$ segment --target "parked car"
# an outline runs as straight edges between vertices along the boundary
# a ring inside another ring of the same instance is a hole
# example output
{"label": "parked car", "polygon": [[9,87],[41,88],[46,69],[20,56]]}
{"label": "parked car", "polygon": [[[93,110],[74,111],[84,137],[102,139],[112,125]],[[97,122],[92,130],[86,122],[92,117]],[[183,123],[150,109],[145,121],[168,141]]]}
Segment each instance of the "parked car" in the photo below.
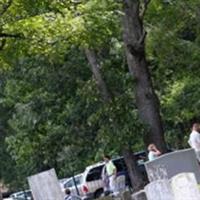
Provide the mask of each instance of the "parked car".
{"label": "parked car", "polygon": [[71,192],[71,194],[76,195],[84,196],[83,192],[82,191],[81,187],[83,176],[83,174],[79,174],[75,176],[67,179],[63,179],[59,181],[61,186],[62,191],[64,192],[66,188],[69,188]]}
{"label": "parked car", "polygon": [[[102,195],[103,191],[103,182],[101,178],[103,168],[105,164],[104,162],[100,162],[93,165],[89,166],[85,169],[84,173],[77,176],[75,176],[75,181],[77,184],[77,188],[79,192],[79,195],[84,199],[89,199],[98,198]],[[113,163],[114,163],[117,169],[117,175],[125,175],[126,179],[126,185],[129,186],[130,184],[130,180],[128,174],[126,165],[123,157],[118,157],[120,158],[113,159]],[[146,157],[146,153],[143,151],[141,152],[135,153],[136,158],[138,163],[139,169],[142,173],[145,180],[147,178],[146,173],[144,165],[144,162]],[[65,184],[64,188],[68,188],[73,191],[71,192],[77,194],[73,179],[71,177]]]}
{"label": "parked car", "polygon": [[32,194],[30,190],[25,190],[27,191],[22,191],[14,193],[10,196],[13,200],[33,200],[33,198]]}

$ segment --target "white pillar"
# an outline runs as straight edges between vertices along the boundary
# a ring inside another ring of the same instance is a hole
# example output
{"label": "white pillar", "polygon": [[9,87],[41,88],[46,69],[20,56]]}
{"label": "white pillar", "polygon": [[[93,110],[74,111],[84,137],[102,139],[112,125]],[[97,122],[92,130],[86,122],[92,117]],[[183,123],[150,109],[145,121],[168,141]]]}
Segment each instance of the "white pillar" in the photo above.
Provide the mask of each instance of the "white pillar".
{"label": "white pillar", "polygon": [[162,180],[158,180],[150,183],[146,186],[145,185],[145,189],[146,195],[148,200],[174,200],[173,195],[171,188],[171,186],[168,180],[166,179]]}
{"label": "white pillar", "polygon": [[34,200],[63,200],[64,198],[64,193],[62,192],[54,169],[52,169],[47,171],[28,177],[28,182],[34,198]]}
{"label": "white pillar", "polygon": [[171,182],[172,190],[174,194],[175,200],[200,200],[200,191],[199,191],[197,182],[195,177],[193,173],[182,173],[175,176],[171,179]]}

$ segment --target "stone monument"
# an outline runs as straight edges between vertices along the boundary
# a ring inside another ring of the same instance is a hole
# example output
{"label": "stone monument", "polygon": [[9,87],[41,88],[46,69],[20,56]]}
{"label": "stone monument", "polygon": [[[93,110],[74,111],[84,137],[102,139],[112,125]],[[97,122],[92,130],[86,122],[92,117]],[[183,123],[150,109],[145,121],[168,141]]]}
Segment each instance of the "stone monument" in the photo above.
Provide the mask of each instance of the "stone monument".
{"label": "stone monument", "polygon": [[165,179],[161,180],[159,180],[149,183],[145,188],[146,195],[148,200],[174,200],[172,191],[171,186],[169,180]]}
{"label": "stone monument", "polygon": [[193,173],[182,173],[175,176],[171,179],[171,183],[172,189],[175,199],[176,200],[200,200],[200,190],[199,190],[197,182]]}
{"label": "stone monument", "polygon": [[171,153],[165,154],[152,161],[147,162],[146,161],[145,166],[148,176],[150,182],[161,179],[169,179],[176,175],[180,173],[187,172],[191,172],[195,174],[196,179],[199,184],[200,182],[200,169],[199,165],[197,161],[196,155],[193,149],[186,149],[184,150],[175,151]]}
{"label": "stone monument", "polygon": [[47,171],[28,177],[28,182],[34,198],[34,200],[63,200],[64,198],[64,193],[62,192],[54,169],[52,169]]}

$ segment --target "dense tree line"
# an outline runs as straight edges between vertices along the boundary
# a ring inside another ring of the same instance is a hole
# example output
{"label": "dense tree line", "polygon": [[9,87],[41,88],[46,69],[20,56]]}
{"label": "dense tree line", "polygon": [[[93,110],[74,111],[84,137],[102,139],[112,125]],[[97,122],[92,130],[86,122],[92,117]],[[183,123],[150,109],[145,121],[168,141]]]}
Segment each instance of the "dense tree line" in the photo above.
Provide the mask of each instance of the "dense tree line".
{"label": "dense tree line", "polygon": [[85,166],[101,159],[103,152],[108,152],[114,155],[124,154],[128,161],[132,159],[130,167],[131,176],[138,177],[136,190],[143,186],[138,173],[134,167],[134,158],[130,158],[130,152],[144,149],[148,143],[153,142],[164,152],[166,148],[165,141],[175,148],[181,148],[187,146],[186,140],[191,122],[199,119],[199,91],[200,35],[199,30],[200,0],[167,1],[129,0],[120,1],[110,0],[65,1],[55,0],[1,0],[0,5],[0,61],[1,65],[0,104],[0,155],[1,159],[0,176],[3,181],[14,188],[24,186],[28,175],[54,167],[61,178],[83,170]]}

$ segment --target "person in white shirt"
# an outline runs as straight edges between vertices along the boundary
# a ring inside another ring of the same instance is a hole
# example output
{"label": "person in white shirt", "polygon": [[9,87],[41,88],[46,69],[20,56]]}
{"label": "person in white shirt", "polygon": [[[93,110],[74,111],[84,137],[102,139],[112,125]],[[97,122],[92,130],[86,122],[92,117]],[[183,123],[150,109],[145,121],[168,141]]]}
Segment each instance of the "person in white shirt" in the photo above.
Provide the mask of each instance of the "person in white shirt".
{"label": "person in white shirt", "polygon": [[192,131],[190,135],[189,140],[188,142],[191,147],[192,148],[196,151],[200,151],[200,132],[199,134],[200,128],[200,124],[196,123],[194,125],[193,123],[192,130]]}
{"label": "person in white shirt", "polygon": [[159,156],[161,155],[161,153],[157,148],[155,145],[156,144],[150,144],[148,147],[148,152],[149,150],[148,157],[149,161],[151,161],[155,159]]}
{"label": "person in white shirt", "polygon": [[81,200],[81,197],[77,195],[72,195],[70,189],[68,188],[66,188],[65,191],[66,196],[65,196],[64,200]]}
{"label": "person in white shirt", "polygon": [[198,161],[200,161],[200,124],[198,123],[194,123],[192,127],[192,131],[189,138],[188,142],[192,149],[193,148],[195,150],[197,157]]}
{"label": "person in white shirt", "polygon": [[116,191],[116,181],[117,173],[117,169],[113,162],[112,161],[110,156],[108,155],[104,155],[105,167],[106,172],[109,179],[109,188],[110,192],[115,193]]}

